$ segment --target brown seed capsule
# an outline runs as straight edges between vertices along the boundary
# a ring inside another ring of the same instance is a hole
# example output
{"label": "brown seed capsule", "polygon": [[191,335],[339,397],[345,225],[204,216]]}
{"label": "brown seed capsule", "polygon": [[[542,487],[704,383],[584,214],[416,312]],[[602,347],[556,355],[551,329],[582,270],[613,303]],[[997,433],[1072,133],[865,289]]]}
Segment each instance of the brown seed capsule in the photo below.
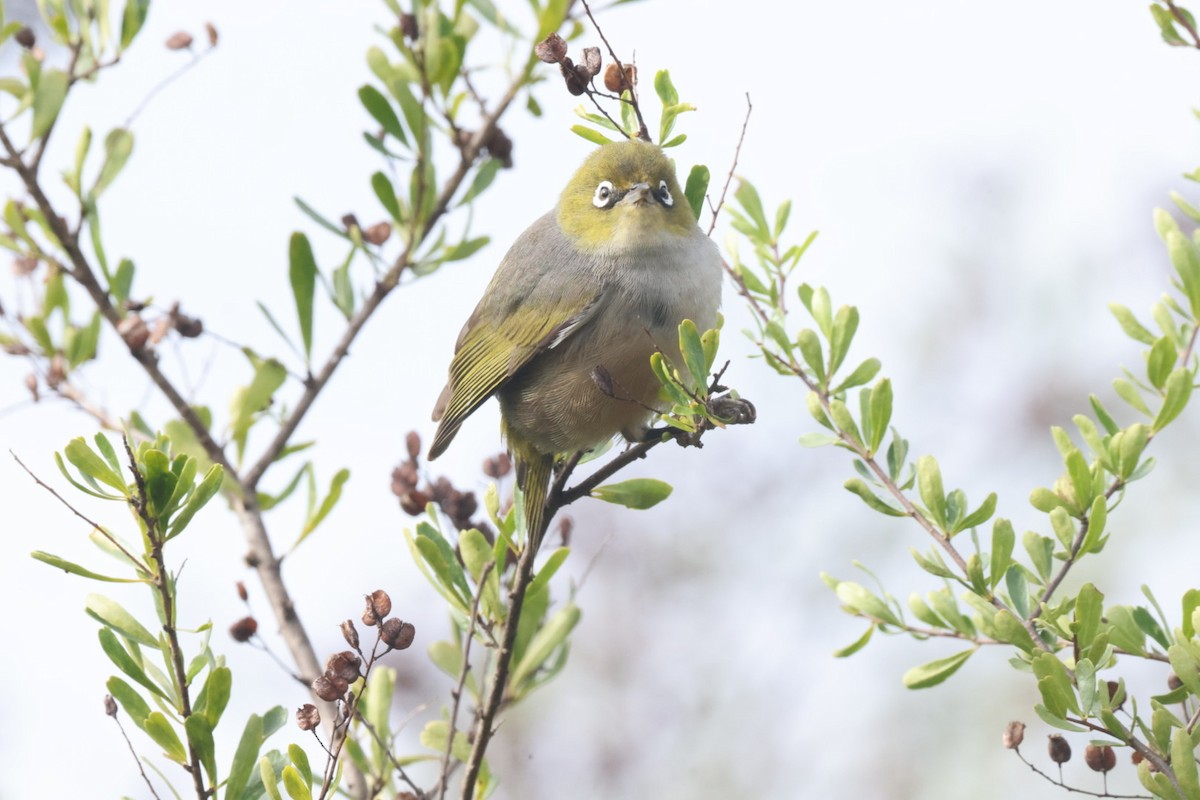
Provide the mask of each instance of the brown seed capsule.
{"label": "brown seed capsule", "polygon": [[583,51],[583,63],[581,65],[589,77],[593,77],[600,72],[602,60],[599,47],[586,47]]}
{"label": "brown seed capsule", "polygon": [[238,580],[235,585],[237,594],[240,600],[244,602],[248,601],[248,593],[244,583]]}
{"label": "brown seed capsule", "polygon": [[1107,686],[1108,696],[1110,703],[1120,695],[1120,701],[1113,706],[1112,710],[1119,710],[1123,705],[1125,697],[1121,691],[1121,687],[1119,681],[1107,681]]}
{"label": "brown seed capsule", "polygon": [[351,620],[347,619],[340,624],[340,628],[343,636],[347,643],[353,648],[358,649],[360,644],[359,636],[356,628]]}
{"label": "brown seed capsule", "polygon": [[1115,767],[1116,759],[1115,753],[1111,747],[1089,744],[1085,750],[1085,762],[1089,768],[1095,771],[1105,773],[1111,770]]}
{"label": "brown seed capsule", "polygon": [[37,258],[29,256],[23,256],[18,258],[14,259],[12,266],[13,273],[18,276],[26,276],[32,274],[36,269],[39,263]]}
{"label": "brown seed capsule", "polygon": [[349,683],[360,678],[361,659],[352,651],[342,651],[329,657],[326,664],[326,674],[339,678]]}
{"label": "brown seed capsule", "polygon": [[1167,684],[1170,691],[1174,691],[1178,689],[1182,686],[1182,681],[1175,672],[1170,672],[1167,679]]}
{"label": "brown seed capsule", "polygon": [[114,699],[109,693],[104,696],[104,708],[106,715],[115,717],[118,711],[118,706]]}
{"label": "brown seed capsule", "polygon": [[1068,743],[1061,735],[1055,734],[1051,734],[1048,738],[1048,752],[1051,760],[1060,765],[1070,760],[1071,756],[1071,749]]}
{"label": "brown seed capsule", "polygon": [[1002,738],[1003,744],[1006,749],[1018,749],[1023,740],[1025,725],[1022,721],[1012,721],[1007,724]]}
{"label": "brown seed capsule", "polygon": [[380,635],[381,640],[390,647],[397,650],[407,649],[412,643],[415,637],[415,628],[411,623],[403,622],[395,618],[386,621],[383,626]]}
{"label": "brown seed capsule", "polygon": [[604,79],[604,85],[609,91],[617,94],[630,89],[636,84],[636,66],[629,64],[619,65],[611,63],[605,68]]}
{"label": "brown seed capsule", "polygon": [[400,505],[402,510],[407,514],[411,516],[419,516],[423,514],[430,499],[426,493],[415,489],[406,493],[400,497]]}
{"label": "brown seed capsule", "polygon": [[421,440],[419,434],[415,431],[411,431],[406,434],[405,441],[406,450],[411,460],[415,461],[419,458],[421,450]]}
{"label": "brown seed capsule", "polygon": [[[380,589],[373,592],[369,595],[365,596],[366,606],[366,611],[372,612],[377,620],[385,619],[391,612],[392,608],[392,602],[390,597],[386,591]],[[375,624],[366,622],[365,617],[366,612],[364,612],[364,624]]]}
{"label": "brown seed capsule", "polygon": [[36,402],[40,399],[39,392],[39,384],[37,376],[33,373],[28,373],[25,378],[24,381],[26,388],[30,393],[34,402]]}
{"label": "brown seed capsule", "polygon": [[348,231],[355,227],[361,227],[361,226],[355,214],[351,213],[346,213],[341,218],[341,222],[346,230]]}
{"label": "brown seed capsule", "polygon": [[315,729],[319,726],[321,719],[319,711],[313,704],[309,703],[300,707],[296,712],[296,719],[298,727],[302,730],[307,731]]}
{"label": "brown seed capsule", "polygon": [[56,354],[52,359],[46,373],[45,379],[47,384],[50,388],[55,389],[61,385],[66,378],[67,370],[67,365],[65,359],[60,355]]}
{"label": "brown seed capsule", "polygon": [[582,78],[576,70],[575,66],[569,58],[564,58],[560,64],[560,71],[564,79],[569,93],[574,96],[578,96],[584,94],[587,88],[587,80],[586,73]]}
{"label": "brown seed capsule", "polygon": [[410,460],[403,463],[394,469],[392,475],[392,484],[391,488],[394,494],[401,496],[405,495],[416,487],[420,479],[416,463]]}
{"label": "brown seed capsule", "polygon": [[33,47],[36,41],[34,31],[28,27],[24,27],[17,31],[14,38],[21,47],[28,49]]}
{"label": "brown seed capsule", "polygon": [[369,243],[378,246],[383,244],[390,238],[392,231],[392,226],[389,222],[383,221],[370,226],[363,232],[363,239]]}
{"label": "brown seed capsule", "polygon": [[230,626],[230,636],[236,641],[240,643],[244,643],[250,640],[257,632],[257,623],[254,617],[248,616],[239,620]]}
{"label": "brown seed capsule", "polygon": [[547,38],[535,45],[535,55],[541,60],[546,63],[560,63],[565,57],[568,49],[566,41],[558,33],[552,33]]}
{"label": "brown seed capsule", "polygon": [[323,674],[312,682],[312,691],[321,699],[330,702],[335,701],[343,697],[348,689],[348,682],[337,677],[327,674]]}
{"label": "brown seed capsule", "polygon": [[403,35],[412,41],[419,37],[419,29],[417,17],[409,13],[401,13],[399,20],[399,27]]}
{"label": "brown seed capsule", "polygon": [[1145,758],[1141,752],[1134,750],[1131,754],[1131,761],[1135,766],[1141,763]]}
{"label": "brown seed capsule", "polygon": [[574,523],[572,518],[568,516],[563,516],[559,521],[559,535],[563,546],[569,546]]}
{"label": "brown seed capsule", "polygon": [[512,464],[511,457],[506,453],[500,453],[495,456],[486,460],[483,465],[483,470],[484,474],[491,478],[496,479],[504,477],[510,473],[512,468]]}
{"label": "brown seed capsule", "polygon": [[178,50],[190,48],[193,42],[193,36],[185,31],[180,31],[173,34],[167,39],[166,44],[167,48],[171,50]]}
{"label": "brown seed capsule", "polygon": [[501,162],[501,166],[507,169],[513,166],[512,154],[513,150],[513,142],[502,129],[496,126],[491,129],[489,136],[483,143],[484,148],[490,156]]}
{"label": "brown seed capsule", "polygon": [[219,36],[217,29],[211,22],[205,22],[205,29],[210,47],[214,47],[218,44]]}
{"label": "brown seed capsule", "polygon": [[143,319],[137,313],[127,315],[118,323],[117,332],[123,338],[131,352],[137,353],[143,350],[149,338],[150,332]]}

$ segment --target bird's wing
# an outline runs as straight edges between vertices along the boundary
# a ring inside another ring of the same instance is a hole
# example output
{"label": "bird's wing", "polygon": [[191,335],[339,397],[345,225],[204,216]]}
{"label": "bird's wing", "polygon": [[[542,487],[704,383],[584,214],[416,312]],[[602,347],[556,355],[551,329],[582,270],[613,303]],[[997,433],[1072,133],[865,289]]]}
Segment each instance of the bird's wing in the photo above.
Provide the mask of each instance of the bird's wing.
{"label": "bird's wing", "polygon": [[[450,443],[463,421],[536,355],[559,345],[586,324],[603,305],[606,294],[599,285],[567,278],[563,272],[545,270],[541,265],[532,266],[526,258],[534,253],[521,253],[522,242],[518,241],[501,266],[482,300],[462,330],[450,368],[449,380],[434,409],[433,419],[440,422],[428,455],[435,459]],[[523,270],[522,283],[533,288],[520,295],[516,290],[516,269]],[[566,254],[560,250],[556,255],[560,258]]]}

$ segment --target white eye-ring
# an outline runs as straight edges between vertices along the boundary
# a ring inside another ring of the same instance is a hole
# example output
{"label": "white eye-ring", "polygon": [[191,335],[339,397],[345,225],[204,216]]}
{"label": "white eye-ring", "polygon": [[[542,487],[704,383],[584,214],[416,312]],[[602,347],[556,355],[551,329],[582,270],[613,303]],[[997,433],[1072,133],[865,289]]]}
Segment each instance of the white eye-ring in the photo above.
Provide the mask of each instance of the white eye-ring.
{"label": "white eye-ring", "polygon": [[664,206],[669,208],[673,206],[674,201],[667,184],[665,180],[661,180],[656,194],[658,199]]}
{"label": "white eye-ring", "polygon": [[615,195],[614,185],[609,181],[606,180],[599,183],[595,191],[592,202],[595,207],[600,208],[606,208],[611,205]]}

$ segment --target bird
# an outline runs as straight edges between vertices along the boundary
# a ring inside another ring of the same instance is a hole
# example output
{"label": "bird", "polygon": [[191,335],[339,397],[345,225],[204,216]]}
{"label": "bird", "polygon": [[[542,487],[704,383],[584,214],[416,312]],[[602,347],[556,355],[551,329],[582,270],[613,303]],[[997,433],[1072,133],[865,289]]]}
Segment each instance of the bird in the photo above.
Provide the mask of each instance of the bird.
{"label": "bird", "polygon": [[605,444],[619,434],[631,442],[645,439],[653,415],[666,405],[649,359],[660,351],[682,371],[677,327],[688,318],[702,331],[716,326],[722,279],[721,255],[715,243],[703,232],[680,186],[671,160],[654,144],[633,139],[602,145],[589,154],[563,190],[555,207],[539,218],[513,242],[457,339],[446,385],[435,404],[433,420],[439,423],[428,453],[431,461],[444,452],[466,419],[494,394],[500,402],[502,433],[517,470],[529,540],[536,550],[543,532],[545,505],[556,460]]}

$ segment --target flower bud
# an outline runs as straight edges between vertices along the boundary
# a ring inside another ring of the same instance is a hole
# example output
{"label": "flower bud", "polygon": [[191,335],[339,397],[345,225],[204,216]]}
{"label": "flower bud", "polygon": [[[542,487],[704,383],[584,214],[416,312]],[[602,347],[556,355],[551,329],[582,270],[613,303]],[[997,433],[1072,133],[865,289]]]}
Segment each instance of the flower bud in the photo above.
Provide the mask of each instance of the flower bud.
{"label": "flower bud", "polygon": [[1025,725],[1022,721],[1010,721],[1006,727],[1002,739],[1004,747],[1008,749],[1018,749],[1023,740]]}
{"label": "flower bud", "polygon": [[1060,734],[1051,734],[1048,738],[1048,752],[1051,760],[1060,765],[1070,760],[1071,756],[1071,749],[1067,741]]}
{"label": "flower bud", "polygon": [[298,727],[302,730],[306,731],[313,730],[319,726],[321,719],[319,711],[313,704],[308,703],[296,710],[296,719]]}
{"label": "flower bud", "polygon": [[546,63],[559,63],[565,58],[567,51],[567,43],[558,33],[551,33],[547,38],[535,45],[534,51],[536,56],[542,61]]}
{"label": "flower bud", "polygon": [[171,50],[178,50],[190,48],[193,42],[193,38],[188,32],[180,31],[171,35],[166,42],[167,48]]}
{"label": "flower bud", "polygon": [[1107,773],[1115,767],[1116,759],[1115,753],[1111,747],[1089,744],[1085,750],[1085,762],[1090,769],[1097,772]]}
{"label": "flower bud", "polygon": [[114,699],[109,693],[104,696],[104,708],[106,715],[114,717],[118,714],[118,706]]}
{"label": "flower bud", "polygon": [[393,649],[400,650],[407,649],[412,643],[415,637],[415,628],[411,623],[403,622],[395,618],[386,621],[382,627],[380,637],[383,642]]}
{"label": "flower bud", "polygon": [[335,676],[349,684],[361,676],[360,670],[361,660],[353,651],[342,651],[329,657],[326,664],[326,675]]}

